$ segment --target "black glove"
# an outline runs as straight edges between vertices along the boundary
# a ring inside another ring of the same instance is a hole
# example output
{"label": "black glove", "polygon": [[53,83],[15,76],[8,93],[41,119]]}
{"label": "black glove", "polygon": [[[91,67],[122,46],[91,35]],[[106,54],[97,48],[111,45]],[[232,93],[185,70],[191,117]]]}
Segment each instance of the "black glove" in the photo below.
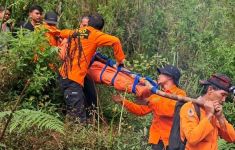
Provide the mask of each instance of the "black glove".
{"label": "black glove", "polygon": [[118,67],[124,67],[124,64],[119,64]]}

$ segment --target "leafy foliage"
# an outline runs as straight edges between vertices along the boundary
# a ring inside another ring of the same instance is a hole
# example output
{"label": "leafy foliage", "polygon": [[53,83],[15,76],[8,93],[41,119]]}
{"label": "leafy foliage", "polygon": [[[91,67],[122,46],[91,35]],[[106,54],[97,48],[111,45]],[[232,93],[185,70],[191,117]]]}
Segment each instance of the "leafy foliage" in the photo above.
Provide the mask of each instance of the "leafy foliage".
{"label": "leafy foliage", "polygon": [[137,54],[135,57],[134,55],[132,60],[127,62],[127,67],[132,70],[138,73],[140,73],[144,76],[150,76],[154,78],[156,78],[157,73],[156,75],[157,69],[158,67],[162,67],[169,62],[168,61],[165,57],[164,59],[160,54],[157,54],[149,56],[150,55]]}
{"label": "leafy foliage", "polygon": [[[1,81],[3,84],[3,88],[0,89],[1,93],[9,94],[14,95],[20,93],[25,84],[26,80],[31,80],[29,87],[26,92],[26,97],[38,97],[38,101],[43,97],[43,93],[48,86],[53,83],[56,77],[56,73],[52,68],[51,70],[50,64],[53,64],[54,69],[58,63],[57,56],[58,49],[54,47],[50,47],[44,35],[45,31],[43,29],[36,32],[31,32],[23,30],[19,30],[17,33],[17,38],[13,38],[9,41],[10,43],[8,51],[0,58],[0,66],[4,69],[1,77]],[[15,94],[10,90],[8,89],[14,88]],[[8,87],[7,83],[11,84]]]}
{"label": "leafy foliage", "polygon": [[227,143],[225,140],[221,139],[220,138],[218,145],[218,149],[221,150],[230,150],[235,148],[235,145],[231,143]]}

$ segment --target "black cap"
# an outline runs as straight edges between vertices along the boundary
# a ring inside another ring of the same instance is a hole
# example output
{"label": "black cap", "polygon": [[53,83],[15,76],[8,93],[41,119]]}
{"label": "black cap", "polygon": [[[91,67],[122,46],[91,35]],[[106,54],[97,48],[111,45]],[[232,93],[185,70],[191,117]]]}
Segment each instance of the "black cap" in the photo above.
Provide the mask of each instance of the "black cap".
{"label": "black cap", "polygon": [[223,74],[216,74],[212,75],[208,80],[200,80],[200,83],[203,85],[214,85],[214,86],[227,92],[231,92],[232,83],[231,79],[227,76]]}
{"label": "black cap", "polygon": [[45,15],[45,22],[49,24],[57,24],[57,14],[54,12],[47,12]]}
{"label": "black cap", "polygon": [[174,66],[170,65],[167,65],[162,68],[157,68],[158,73],[160,74],[164,74],[172,77],[175,84],[178,86],[180,77],[181,77],[181,74],[178,68]]}

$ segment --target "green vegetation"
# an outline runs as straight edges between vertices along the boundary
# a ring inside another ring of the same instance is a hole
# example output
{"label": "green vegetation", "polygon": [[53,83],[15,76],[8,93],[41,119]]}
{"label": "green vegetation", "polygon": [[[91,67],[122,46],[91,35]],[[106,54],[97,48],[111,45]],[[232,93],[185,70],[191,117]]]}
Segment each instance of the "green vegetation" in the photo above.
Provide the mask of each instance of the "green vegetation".
{"label": "green vegetation", "polygon": [[[128,60],[127,65],[132,70],[152,77],[156,76],[156,68],[170,62],[181,69],[183,75],[180,84],[187,92],[189,96],[197,97],[199,89],[198,80],[207,78],[211,74],[217,72],[225,73],[235,80],[235,17],[234,12],[235,0],[209,0],[205,1],[193,0],[169,0],[165,1],[157,0],[137,0],[133,1],[121,0],[43,0],[7,0],[0,5],[12,6],[12,17],[18,22],[27,18],[27,10],[31,4],[36,3],[41,5],[46,11],[53,10],[57,11],[60,16],[59,28],[74,28],[78,26],[77,19],[86,13],[99,12],[105,17],[105,32],[118,36],[121,40]],[[9,34],[0,32],[0,39],[0,132],[2,130],[10,110],[20,95],[27,81],[31,80],[29,86],[25,92],[21,103],[14,114],[3,141],[0,141],[0,149],[75,149],[134,149],[151,149],[147,143],[149,127],[151,123],[151,115],[144,117],[137,117],[124,111],[120,122],[121,107],[111,101],[111,95],[117,92],[111,87],[97,85],[99,101],[99,119],[93,120],[93,124],[85,127],[64,122],[64,102],[56,80],[57,74],[49,68],[50,63],[59,65],[56,55],[58,49],[49,46],[44,36],[44,31],[33,33],[19,30],[16,38]],[[224,105],[225,116],[235,126],[235,104],[231,100]],[[233,149],[235,146],[220,139],[219,144],[219,149]],[[111,56],[112,51],[108,49],[101,49],[105,54]],[[118,135],[118,129],[121,122],[121,133]],[[133,95],[127,93],[127,97],[133,99]],[[36,53],[38,58],[35,63],[34,59]]]}

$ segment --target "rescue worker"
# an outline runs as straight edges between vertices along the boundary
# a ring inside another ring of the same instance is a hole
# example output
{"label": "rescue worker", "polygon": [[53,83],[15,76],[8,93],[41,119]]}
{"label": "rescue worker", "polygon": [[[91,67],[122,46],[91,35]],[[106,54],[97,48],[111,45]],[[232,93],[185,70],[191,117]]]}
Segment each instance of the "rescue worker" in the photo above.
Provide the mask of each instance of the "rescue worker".
{"label": "rescue worker", "polygon": [[192,102],[189,102],[183,105],[180,112],[180,126],[181,140],[184,141],[186,140],[186,144],[185,149],[188,150],[218,150],[218,137],[222,138],[229,142],[235,142],[235,131],[232,125],[228,122],[224,116],[222,107],[229,93],[229,89],[231,86],[231,79],[225,75],[221,74],[216,74],[211,76],[208,80],[200,81],[203,86],[203,91],[202,96],[198,97],[198,101],[202,101],[204,104],[203,106],[199,106],[200,110],[201,117],[198,118],[194,107]]}
{"label": "rescue worker", "polygon": [[83,91],[84,79],[87,73],[88,68],[91,61],[92,57],[95,53],[98,47],[108,46],[112,47],[114,51],[114,55],[118,65],[123,64],[125,57],[120,40],[117,37],[106,34],[101,31],[104,25],[104,21],[103,17],[98,14],[92,14],[89,18],[88,26],[79,29],[74,31],[72,30],[62,30],[60,36],[63,38],[69,37],[68,47],[64,58],[63,63],[59,71],[60,73],[60,83],[63,90],[65,101],[66,101],[68,120],[75,120],[79,119],[80,122],[85,122],[87,119],[86,112],[84,108],[85,102],[84,95]]}
{"label": "rescue worker", "polygon": [[52,11],[51,12],[47,12],[45,15],[44,20],[43,27],[48,30],[45,34],[48,39],[49,42],[51,46],[58,46],[61,42],[60,34],[60,30],[56,27],[58,18],[56,13]]}
{"label": "rescue worker", "polygon": [[[97,93],[95,87],[95,83],[91,77],[87,74],[84,80],[84,86],[83,90],[85,97],[85,102],[87,114],[87,115],[90,119],[94,114],[95,110],[96,112],[97,102]],[[89,17],[87,15],[83,15],[85,16],[82,16],[81,21],[79,18],[78,20],[80,24],[79,25],[80,28],[87,27],[88,25]]]}
{"label": "rescue worker", "polygon": [[27,22],[20,23],[20,26],[31,31],[34,31],[35,27],[36,26],[41,24],[42,23],[43,15],[43,11],[42,7],[41,7],[38,5],[32,5],[29,9],[29,21]]}
{"label": "rescue worker", "polygon": [[[155,94],[152,94],[151,96],[147,98],[148,105],[140,105],[132,102],[128,100],[124,100],[119,96],[114,96],[113,99],[116,102],[121,104],[130,112],[134,114],[139,116],[143,116],[149,114],[149,113],[153,113],[153,118],[149,133],[149,144],[151,144],[153,150],[162,150],[167,148],[171,127],[173,122],[174,108],[175,110],[176,101],[159,96]],[[168,93],[170,93],[182,96],[186,96],[186,92],[178,87],[179,83],[179,80],[181,75],[179,69],[171,65],[167,65],[163,68],[158,68],[157,70],[159,74],[158,79],[157,81],[162,90]]]}

